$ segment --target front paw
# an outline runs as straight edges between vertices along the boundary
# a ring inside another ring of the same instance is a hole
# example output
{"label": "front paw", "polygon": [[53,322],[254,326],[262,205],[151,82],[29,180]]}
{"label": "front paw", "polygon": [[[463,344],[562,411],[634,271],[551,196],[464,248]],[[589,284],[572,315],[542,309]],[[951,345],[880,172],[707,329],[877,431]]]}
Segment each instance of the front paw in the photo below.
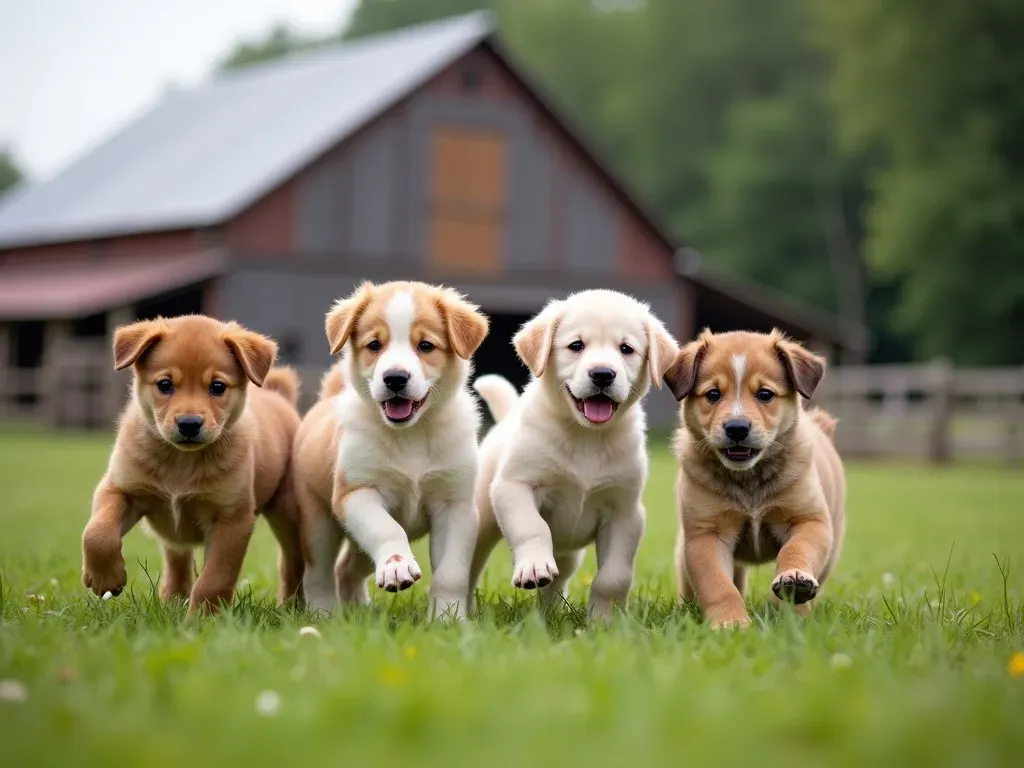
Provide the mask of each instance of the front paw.
{"label": "front paw", "polygon": [[376,580],[377,586],[389,592],[396,592],[407,589],[421,578],[421,570],[414,558],[410,555],[406,556],[398,554],[392,554],[386,558],[383,564],[376,568]]}
{"label": "front paw", "polygon": [[540,587],[547,587],[558,575],[558,570],[552,556],[526,556],[517,560],[512,581],[514,587],[530,590]]}
{"label": "front paw", "polygon": [[771,585],[771,589],[780,600],[788,601],[798,605],[808,602],[815,598],[819,587],[817,580],[809,573],[796,569],[792,569],[778,574]]}
{"label": "front paw", "polygon": [[93,555],[87,555],[84,562],[82,579],[85,586],[101,597],[108,592],[115,596],[120,595],[127,583],[127,569],[122,555],[119,551],[111,555],[104,557],[97,557]]}

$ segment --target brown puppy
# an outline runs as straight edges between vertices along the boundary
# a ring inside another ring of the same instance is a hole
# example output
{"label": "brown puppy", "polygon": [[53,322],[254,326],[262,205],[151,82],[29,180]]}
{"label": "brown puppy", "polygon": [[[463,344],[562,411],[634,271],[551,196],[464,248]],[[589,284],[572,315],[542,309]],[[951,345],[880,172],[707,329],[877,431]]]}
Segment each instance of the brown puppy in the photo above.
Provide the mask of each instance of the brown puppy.
{"label": "brown puppy", "polygon": [[678,400],[684,400],[674,446],[681,465],[677,483],[677,502],[681,520],[676,555],[680,594],[683,599],[697,598],[713,628],[751,623],[745,608],[746,566],[776,560],[776,576],[772,584],[775,600],[790,598],[804,614],[838,559],[845,530],[845,479],[842,465],[831,439],[836,421],[820,410],[804,411],[800,396],[810,398],[825,373],[825,361],[776,331],[769,334],[741,332],[717,334],[706,331],[682,350],[664,378]]}
{"label": "brown puppy", "polygon": [[[230,602],[258,513],[264,512],[281,547],[279,600],[299,594],[303,570],[301,539],[287,475],[291,445],[299,424],[297,375],[290,368],[271,369],[278,349],[273,341],[233,323],[224,323],[202,315],[139,322],[116,329],[113,345],[116,370],[134,365],[133,395],[122,414],[109,468],[95,491],[91,518],[83,534],[83,582],[98,595],[119,594],[128,580],[120,540],[143,518],[163,544],[164,563],[161,598],[190,597],[189,612],[217,609],[220,602]],[[204,567],[194,584],[193,547],[205,546]],[[264,389],[249,390],[249,381]]]}

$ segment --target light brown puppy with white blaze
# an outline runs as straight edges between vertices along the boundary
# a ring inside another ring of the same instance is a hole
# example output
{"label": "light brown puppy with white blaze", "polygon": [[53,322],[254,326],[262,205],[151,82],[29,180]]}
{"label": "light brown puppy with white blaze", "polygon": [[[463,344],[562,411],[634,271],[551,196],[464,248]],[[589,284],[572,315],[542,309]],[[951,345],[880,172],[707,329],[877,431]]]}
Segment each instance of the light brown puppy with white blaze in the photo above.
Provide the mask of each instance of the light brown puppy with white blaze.
{"label": "light brown puppy with white blaze", "polygon": [[684,600],[696,597],[713,627],[749,625],[744,599],[747,566],[776,560],[776,576],[772,583],[773,600],[791,599],[801,614],[806,612],[837,561],[845,532],[845,479],[842,464],[831,439],[837,422],[821,410],[804,411],[801,399],[812,395],[825,373],[825,361],[776,331],[769,334],[739,332],[716,334],[706,331],[681,351],[664,379],[682,405],[674,446],[681,465],[676,489],[680,523],[676,554],[680,595]]}
{"label": "light brown puppy with white blaze", "polygon": [[541,588],[542,605],[563,594],[566,584],[580,563],[585,546],[595,542],[598,567],[590,592],[591,615],[606,621],[612,617],[615,604],[624,608],[634,575],[634,562],[646,521],[642,495],[648,472],[645,416],[640,402],[652,383],[657,387],[676,356],[676,342],[646,305],[615,291],[596,290],[577,293],[549,304],[514,336],[513,345],[534,376],[520,397],[508,381],[498,376],[482,376],[475,385],[498,422],[484,440],[475,493],[481,528],[473,568],[474,586],[491,550],[503,534],[514,559],[513,586],[525,589]]}
{"label": "light brown puppy with white blaze", "polygon": [[[83,535],[83,583],[98,595],[121,593],[127,576],[120,540],[142,519],[163,544],[164,560],[160,597],[189,597],[189,613],[230,603],[258,512],[265,514],[280,545],[280,600],[301,594],[302,560],[298,520],[287,481],[290,450],[300,420],[297,412],[298,380],[291,368],[272,368],[277,348],[272,340],[236,325],[200,315],[133,323],[116,329],[113,344],[116,370],[134,366],[133,393],[122,415],[108,469],[95,491],[91,517]],[[202,569],[194,584],[193,548],[202,546],[207,550]],[[249,381],[262,389],[249,389]]]}
{"label": "light brown puppy with white blaze", "polygon": [[365,283],[348,298],[338,301],[326,317],[326,332],[333,354],[344,350],[343,358],[325,379],[319,403],[306,415],[295,442],[293,472],[308,547],[305,586],[311,604],[329,612],[338,603],[368,603],[367,577],[374,574],[378,587],[394,592],[410,587],[422,575],[409,544],[429,532],[431,566],[430,615],[464,618],[468,607],[469,569],[477,528],[472,496],[477,464],[478,407],[466,385],[471,369],[471,357],[487,335],[488,321],[476,307],[452,290],[415,282],[397,282],[378,285]]}

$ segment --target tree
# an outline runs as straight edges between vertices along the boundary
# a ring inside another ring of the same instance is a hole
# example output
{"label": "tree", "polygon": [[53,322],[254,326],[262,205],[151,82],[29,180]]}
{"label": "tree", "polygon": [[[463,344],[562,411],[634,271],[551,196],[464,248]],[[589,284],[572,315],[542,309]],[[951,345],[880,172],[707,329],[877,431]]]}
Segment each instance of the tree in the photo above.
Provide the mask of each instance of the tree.
{"label": "tree", "polygon": [[6,152],[0,152],[0,194],[1,194],[22,180],[23,176],[10,154]]}
{"label": "tree", "polygon": [[816,3],[826,43],[836,62],[834,91],[841,118],[840,135],[851,152],[880,151],[887,160],[871,182],[867,250],[871,264],[883,275],[902,280],[896,319],[912,335],[919,356],[946,355],[964,364],[1023,363],[1024,354],[1024,192],[1024,56],[1024,5],[1014,0],[979,0],[969,3],[928,4],[912,0],[862,0],[856,3]]}
{"label": "tree", "polygon": [[241,43],[217,66],[222,70],[240,69],[254,64],[279,58],[299,51],[315,49],[337,39],[336,37],[308,37],[299,35],[286,26],[278,25],[261,41]]}

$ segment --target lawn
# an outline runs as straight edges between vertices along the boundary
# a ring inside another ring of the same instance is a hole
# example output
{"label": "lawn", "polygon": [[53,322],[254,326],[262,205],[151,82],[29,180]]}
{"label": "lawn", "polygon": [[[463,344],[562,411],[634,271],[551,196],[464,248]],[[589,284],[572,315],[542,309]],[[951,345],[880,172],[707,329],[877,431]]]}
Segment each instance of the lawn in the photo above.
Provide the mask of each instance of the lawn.
{"label": "lawn", "polygon": [[[543,620],[530,597],[511,589],[508,550],[499,548],[483,581],[484,616],[461,627],[425,623],[426,579],[397,597],[374,590],[374,607],[322,621],[273,606],[275,544],[262,522],[244,569],[241,593],[231,613],[212,620],[185,620],[181,607],[159,605],[151,585],[161,567],[156,548],[139,528],[125,541],[131,591],[107,603],[94,598],[79,583],[79,540],[94,484],[105,465],[109,439],[0,435],[0,478],[5,494],[0,519],[0,679],[19,681],[27,699],[0,703],[0,756],[9,767],[40,765],[380,765],[389,760],[456,766],[733,764],[839,765],[1020,765],[1024,759],[1024,677],[1011,674],[1011,658],[1024,647],[1024,475],[997,468],[935,468],[854,465],[849,468],[849,531],[843,557],[813,616],[806,621],[764,605],[771,572],[761,568],[752,584],[750,602],[759,626],[743,633],[712,633],[694,610],[674,605],[671,561],[675,528],[672,500],[673,465],[659,439],[647,496],[649,520],[630,609],[609,628],[584,627],[579,610],[594,568],[592,555],[572,586],[573,605]],[[315,622],[323,638],[300,636],[299,628]],[[6,684],[0,695],[18,699],[19,687]]]}

